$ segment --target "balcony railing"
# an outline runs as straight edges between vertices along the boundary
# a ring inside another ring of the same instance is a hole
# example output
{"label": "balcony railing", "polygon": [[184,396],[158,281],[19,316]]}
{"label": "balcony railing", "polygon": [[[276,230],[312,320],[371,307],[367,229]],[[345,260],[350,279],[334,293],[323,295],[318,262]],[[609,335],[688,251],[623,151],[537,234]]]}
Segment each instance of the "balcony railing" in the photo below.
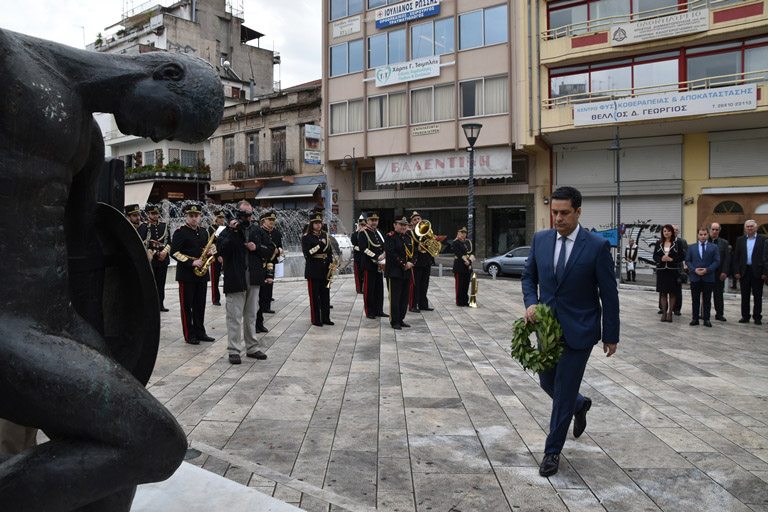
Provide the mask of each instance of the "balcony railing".
{"label": "balcony railing", "polygon": [[546,109],[600,101],[605,101],[628,97],[635,97],[668,92],[679,92],[764,82],[768,81],[768,70],[756,71],[709,77],[687,81],[627,89],[617,89],[571,94],[542,100],[542,108]]}
{"label": "balcony railing", "polygon": [[282,160],[266,160],[252,163],[245,165],[242,164],[233,166],[225,170],[225,179],[230,181],[239,180],[265,178],[285,176],[289,176],[293,175],[295,170],[293,159],[286,159]]}
{"label": "balcony railing", "polygon": [[657,18],[707,8],[714,8],[740,2],[744,0],[707,0],[691,0],[686,2],[635,13],[630,13],[574,23],[542,31],[540,36],[544,40],[549,40],[609,30],[611,26],[621,24]]}

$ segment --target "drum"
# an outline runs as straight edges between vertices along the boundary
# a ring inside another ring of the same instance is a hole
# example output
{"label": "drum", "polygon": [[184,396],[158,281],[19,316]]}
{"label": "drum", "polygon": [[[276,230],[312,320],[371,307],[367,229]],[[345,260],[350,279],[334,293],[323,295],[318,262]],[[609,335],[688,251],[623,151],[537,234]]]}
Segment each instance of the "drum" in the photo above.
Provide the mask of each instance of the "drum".
{"label": "drum", "polygon": [[353,245],[349,236],[345,234],[336,234],[331,236],[333,254],[339,256],[341,260],[338,271],[341,273],[350,266],[353,259]]}

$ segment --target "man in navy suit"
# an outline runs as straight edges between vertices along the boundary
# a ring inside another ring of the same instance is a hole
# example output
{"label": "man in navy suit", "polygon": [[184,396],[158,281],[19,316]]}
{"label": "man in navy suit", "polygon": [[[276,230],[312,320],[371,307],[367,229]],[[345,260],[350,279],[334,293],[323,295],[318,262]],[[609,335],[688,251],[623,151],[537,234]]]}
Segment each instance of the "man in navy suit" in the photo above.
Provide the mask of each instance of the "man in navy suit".
{"label": "man in navy suit", "polygon": [[715,272],[720,264],[720,252],[717,245],[708,241],[709,235],[706,227],[700,227],[697,234],[698,242],[695,246],[690,247],[686,255],[686,264],[691,271],[690,284],[692,299],[692,315],[691,326],[699,325],[699,317],[701,300],[703,294],[703,309],[701,309],[701,316],[705,327],[713,327],[710,321],[711,299],[715,283]]}
{"label": "man in navy suit", "polygon": [[582,193],[571,187],[561,187],[553,192],[550,203],[551,213],[555,228],[534,235],[522,280],[522,286],[526,308],[525,322],[535,322],[535,306],[542,301],[553,309],[563,331],[564,350],[559,363],[551,370],[540,373],[540,386],[553,400],[549,434],[545,446],[545,455],[538,470],[542,476],[551,476],[558,471],[560,453],[565,442],[570,422],[574,417],[574,437],[579,437],[586,427],[586,415],[592,404],[591,399],[581,396],[579,389],[593,346],[602,338],[604,351],[608,357],[615,353],[619,339],[619,300],[609,242],[581,227],[578,222],[581,212]]}

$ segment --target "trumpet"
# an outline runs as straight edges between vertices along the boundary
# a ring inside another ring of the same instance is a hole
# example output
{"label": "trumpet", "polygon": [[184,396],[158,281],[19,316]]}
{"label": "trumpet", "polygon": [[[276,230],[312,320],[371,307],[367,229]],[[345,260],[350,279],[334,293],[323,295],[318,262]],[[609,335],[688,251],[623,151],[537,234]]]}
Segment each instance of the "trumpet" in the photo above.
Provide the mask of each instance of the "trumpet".
{"label": "trumpet", "polygon": [[478,308],[477,301],[477,297],[479,286],[477,276],[475,272],[472,273],[470,288],[470,293],[469,308]]}
{"label": "trumpet", "polygon": [[341,262],[340,257],[334,255],[333,260],[329,265],[327,277],[328,282],[326,286],[329,289],[335,277],[337,269],[338,269]]}
{"label": "trumpet", "polygon": [[431,228],[431,223],[427,220],[422,220],[415,226],[414,233],[418,239],[418,243],[421,248],[430,253],[433,257],[437,257],[440,253],[443,245],[438,241],[435,238]]}
{"label": "trumpet", "polygon": [[[204,262],[202,266],[194,268],[194,272],[196,276],[201,277],[207,274],[210,266],[215,260],[216,249],[213,245],[214,242],[219,233],[226,228],[222,225],[214,234],[209,237],[208,241],[203,249],[200,259]],[[209,255],[207,254],[213,246],[213,253]]]}

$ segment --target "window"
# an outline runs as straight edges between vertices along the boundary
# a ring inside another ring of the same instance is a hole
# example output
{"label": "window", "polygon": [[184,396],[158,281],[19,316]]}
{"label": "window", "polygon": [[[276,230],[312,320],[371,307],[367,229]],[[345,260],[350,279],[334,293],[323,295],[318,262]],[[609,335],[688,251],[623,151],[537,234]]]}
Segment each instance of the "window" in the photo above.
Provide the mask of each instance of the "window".
{"label": "window", "polygon": [[123,157],[123,159],[125,163],[125,167],[126,169],[133,168],[134,166],[134,155],[132,154],[128,154]]}
{"label": "window", "polygon": [[155,153],[154,149],[149,151],[145,151],[143,156],[144,160],[144,165],[148,165],[155,166],[156,161],[155,157]]}
{"label": "window", "polygon": [[744,78],[753,79],[757,79],[764,81],[768,79],[768,74],[764,73],[760,74],[752,73],[758,71],[763,71],[768,70],[768,46],[762,46],[760,47],[752,48],[745,50],[745,67],[744,71],[747,73],[751,73]]}
{"label": "window", "polygon": [[180,163],[183,167],[187,167],[196,168],[197,166],[197,151],[181,150],[181,156]]}
{"label": "window", "polygon": [[248,163],[253,164],[258,163],[259,159],[259,136],[258,132],[256,133],[252,133],[247,135],[248,147]]}
{"label": "window", "polygon": [[569,29],[569,25],[586,22],[588,18],[588,3],[578,3],[571,0],[564,2],[554,2],[549,5],[549,11],[548,15],[549,21],[549,30],[562,29],[554,32],[554,37],[562,37],[568,35],[577,35],[587,31],[586,26],[581,26]]}
{"label": "window", "polygon": [[411,90],[411,121],[413,124],[436,121],[450,120],[455,118],[455,103],[453,95],[454,88],[453,84],[444,85]]}
{"label": "window", "polygon": [[337,45],[330,47],[330,76],[332,77],[358,72],[363,70],[363,39]]}
{"label": "window", "polygon": [[286,160],[286,128],[278,128],[272,130],[271,136],[272,156],[272,160],[278,162],[282,162]]}
{"label": "window", "polygon": [[389,4],[393,4],[403,1],[401,0],[368,0],[368,9],[371,9],[383,6]]}
{"label": "window", "polygon": [[394,93],[387,95],[382,95],[368,98],[368,129],[375,129],[405,125],[405,92],[401,93]]}
{"label": "window", "polygon": [[[612,23],[618,23],[674,14],[678,13],[680,8],[678,0],[563,0],[550,2],[548,6],[548,17],[550,37],[574,36],[588,32],[608,29]],[[692,8],[701,8],[697,6]]]}
{"label": "window", "polygon": [[406,117],[407,113],[406,104],[406,92],[400,93],[391,93],[388,97],[389,107],[388,111],[389,119],[389,127],[404,126],[406,123]]}
{"label": "window", "polygon": [[368,69],[382,66],[406,61],[406,33],[405,29],[401,29],[375,35],[368,38]]}
{"label": "window", "polygon": [[454,52],[453,17],[449,17],[444,19],[412,26],[411,29],[411,58],[414,59],[436,55],[450,53]]}
{"label": "window", "polygon": [[471,80],[460,83],[460,117],[471,117],[504,113],[508,111],[507,93],[508,83],[508,78],[505,74],[504,76]]}
{"label": "window", "polygon": [[716,214],[743,214],[744,212],[742,207],[739,203],[729,200],[727,200],[720,203],[714,208],[713,213]]}
{"label": "window", "polygon": [[224,141],[224,168],[230,168],[234,166],[235,160],[234,141],[234,137],[225,137],[223,143]]}
{"label": "window", "polygon": [[376,190],[375,171],[361,171],[360,175],[361,191],[367,191]]}
{"label": "window", "polygon": [[632,0],[632,10],[633,14],[632,21],[635,21],[646,18],[653,17],[660,15],[670,15],[679,12],[678,0]]}
{"label": "window", "polygon": [[334,20],[348,16],[362,12],[363,8],[363,0],[330,0],[331,4],[331,20]]}
{"label": "window", "polygon": [[[697,80],[724,75],[731,75],[741,73],[741,50],[734,51],[719,53],[697,57],[689,57],[687,60],[687,68],[688,80]],[[733,78],[725,77],[724,78],[706,79],[708,80],[692,85],[695,87],[708,87],[723,82],[728,82],[728,85],[732,85]]]}
{"label": "window", "polygon": [[363,99],[336,103],[330,105],[330,117],[331,135],[363,131]]}
{"label": "window", "polygon": [[471,12],[459,15],[459,46],[461,50],[500,43],[507,42],[507,5],[499,6]]}

